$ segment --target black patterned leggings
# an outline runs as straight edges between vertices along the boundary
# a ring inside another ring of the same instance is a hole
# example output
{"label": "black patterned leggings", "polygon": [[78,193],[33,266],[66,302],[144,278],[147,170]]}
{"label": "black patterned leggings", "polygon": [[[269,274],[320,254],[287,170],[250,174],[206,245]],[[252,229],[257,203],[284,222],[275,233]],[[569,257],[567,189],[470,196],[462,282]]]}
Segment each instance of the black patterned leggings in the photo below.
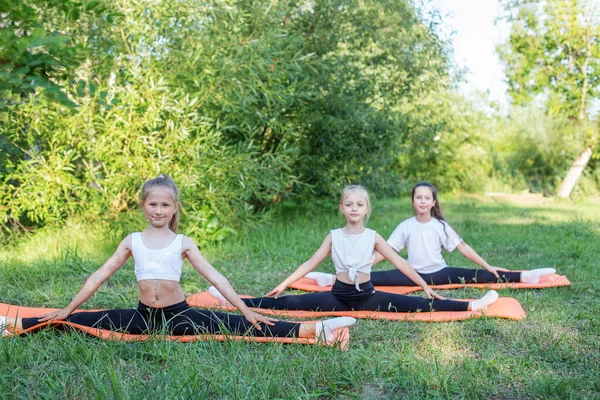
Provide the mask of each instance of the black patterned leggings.
{"label": "black patterned leggings", "polygon": [[[147,306],[140,302],[137,309],[118,309],[95,311],[75,312],[64,320],[83,326],[109,330],[132,334],[144,334],[162,332],[172,335],[218,334],[216,333],[240,335],[248,334],[254,336],[298,337],[300,324],[281,321],[276,322],[274,326],[270,326],[260,323],[262,330],[257,330],[247,319],[242,316],[192,308],[185,301],[161,309]],[[38,318],[22,318],[23,329],[27,329],[41,323]]]}
{"label": "black patterned leggings", "polygon": [[[474,269],[462,268],[446,267],[441,270],[430,274],[419,274],[428,284],[434,285],[469,283],[484,283],[507,282],[520,282],[521,276],[521,272],[498,272],[500,279],[496,278],[492,273],[482,269]],[[419,286],[398,270],[379,271],[371,271],[371,280],[375,286]]]}
{"label": "black patterned leggings", "polygon": [[308,294],[284,296],[277,299],[268,297],[243,299],[246,305],[250,307],[269,309],[304,310],[313,311],[341,311],[362,310],[394,312],[441,311],[467,311],[469,302],[463,301],[428,299],[417,296],[409,296],[376,291],[371,280],[360,285],[361,291],[356,290],[355,286],[336,281],[331,292],[312,293]]}

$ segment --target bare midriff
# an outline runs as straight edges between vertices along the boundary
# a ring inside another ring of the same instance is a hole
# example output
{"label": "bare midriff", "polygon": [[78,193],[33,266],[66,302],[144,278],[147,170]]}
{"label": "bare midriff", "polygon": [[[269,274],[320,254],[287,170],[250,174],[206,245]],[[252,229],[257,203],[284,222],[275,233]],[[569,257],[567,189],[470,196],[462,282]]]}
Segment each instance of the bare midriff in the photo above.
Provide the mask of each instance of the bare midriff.
{"label": "bare midriff", "polygon": [[161,308],[170,306],[181,302],[185,300],[185,296],[179,284],[179,282],[175,281],[156,279],[140,280],[138,283],[140,294],[140,301],[145,305],[156,308]]}
{"label": "bare midriff", "polygon": [[[341,272],[337,274],[336,275],[336,280],[338,280],[344,283],[353,285],[355,284],[349,277],[348,272]],[[370,279],[370,274],[368,274],[361,272],[357,272],[357,275],[359,279],[359,283],[361,284],[369,281]]]}

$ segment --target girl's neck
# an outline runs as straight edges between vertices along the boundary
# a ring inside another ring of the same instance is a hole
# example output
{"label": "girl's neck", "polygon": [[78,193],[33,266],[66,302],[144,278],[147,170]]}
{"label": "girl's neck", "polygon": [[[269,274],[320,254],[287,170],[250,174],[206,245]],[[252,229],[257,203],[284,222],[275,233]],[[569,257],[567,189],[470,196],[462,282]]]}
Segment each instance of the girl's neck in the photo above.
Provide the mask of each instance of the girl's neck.
{"label": "girl's neck", "polygon": [[428,223],[433,217],[429,214],[419,214],[417,213],[415,217],[418,222],[423,223]]}
{"label": "girl's neck", "polygon": [[144,234],[151,236],[159,237],[162,236],[166,237],[171,236],[175,233],[173,232],[172,232],[168,226],[159,227],[155,227],[151,225],[148,225],[144,231]]}
{"label": "girl's neck", "polygon": [[351,223],[347,222],[346,226],[342,229],[343,232],[350,235],[355,234],[360,234],[364,232],[366,228],[365,229],[364,223]]}

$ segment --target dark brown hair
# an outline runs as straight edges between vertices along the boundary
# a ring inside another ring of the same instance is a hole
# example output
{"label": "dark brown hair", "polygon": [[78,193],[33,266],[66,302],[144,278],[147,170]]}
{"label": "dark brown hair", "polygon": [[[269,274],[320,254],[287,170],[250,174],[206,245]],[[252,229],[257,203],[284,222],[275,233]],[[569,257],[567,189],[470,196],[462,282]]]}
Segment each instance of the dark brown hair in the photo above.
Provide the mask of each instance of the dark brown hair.
{"label": "dark brown hair", "polygon": [[411,197],[411,202],[414,202],[414,198],[415,192],[418,187],[425,187],[431,190],[435,204],[432,208],[430,212],[431,216],[439,220],[443,224],[444,231],[447,236],[446,229],[446,225],[450,226],[445,219],[441,210],[441,207],[438,198],[438,192],[437,188],[433,185],[427,182],[419,182],[413,186]]}

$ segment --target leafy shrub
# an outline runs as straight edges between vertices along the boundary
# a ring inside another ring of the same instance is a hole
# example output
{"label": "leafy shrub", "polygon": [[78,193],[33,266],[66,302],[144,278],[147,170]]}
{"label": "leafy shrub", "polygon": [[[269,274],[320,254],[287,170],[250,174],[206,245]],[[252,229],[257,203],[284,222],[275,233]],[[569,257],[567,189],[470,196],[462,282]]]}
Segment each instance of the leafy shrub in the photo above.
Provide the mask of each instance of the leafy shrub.
{"label": "leafy shrub", "polygon": [[531,192],[539,192],[549,195],[554,194],[556,187],[560,182],[579,150],[580,144],[588,129],[583,123],[563,119],[558,116],[551,116],[546,114],[539,108],[534,105],[522,108],[516,107],[511,111],[511,117],[493,140],[494,162],[496,168],[503,175],[522,178]]}

